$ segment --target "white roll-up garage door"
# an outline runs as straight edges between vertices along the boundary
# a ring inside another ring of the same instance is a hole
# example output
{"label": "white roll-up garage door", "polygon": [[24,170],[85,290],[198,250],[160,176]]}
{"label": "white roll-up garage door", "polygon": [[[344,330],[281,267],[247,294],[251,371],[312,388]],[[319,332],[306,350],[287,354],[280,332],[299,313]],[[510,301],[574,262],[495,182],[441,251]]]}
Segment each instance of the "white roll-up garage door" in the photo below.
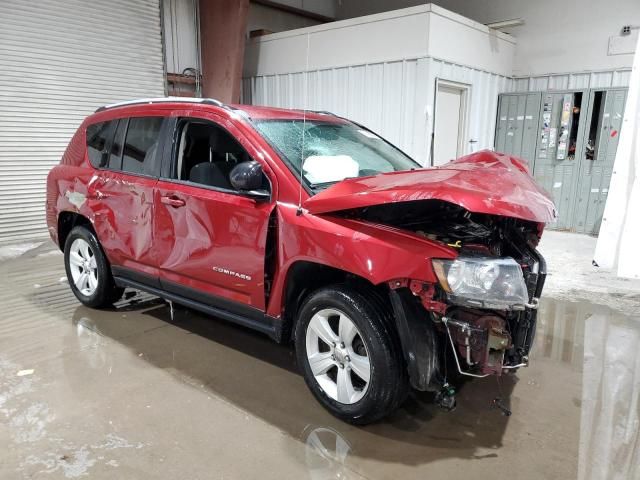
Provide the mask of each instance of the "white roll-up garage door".
{"label": "white roll-up garage door", "polygon": [[1,0],[0,5],[0,244],[47,236],[44,216],[45,182],[48,170],[58,162],[70,138],[83,119],[101,105],[132,98],[164,96],[164,80],[159,0],[105,0],[101,1],[71,0],[40,0],[31,2],[19,0]]}

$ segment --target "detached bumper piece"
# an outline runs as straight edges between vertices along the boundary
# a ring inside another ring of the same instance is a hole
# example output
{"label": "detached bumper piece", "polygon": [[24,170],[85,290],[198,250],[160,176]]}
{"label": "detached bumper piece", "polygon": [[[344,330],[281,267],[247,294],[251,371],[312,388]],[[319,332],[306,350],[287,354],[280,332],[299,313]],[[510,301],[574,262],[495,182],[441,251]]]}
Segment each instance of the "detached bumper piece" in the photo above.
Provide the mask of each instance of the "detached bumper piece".
{"label": "detached bumper piece", "polygon": [[485,377],[491,375],[501,375],[505,370],[519,368],[528,364],[528,359],[526,355],[520,355],[519,361],[513,362],[511,353],[523,350],[515,347],[506,319],[496,315],[477,315],[463,310],[455,312],[455,316],[449,317],[445,316],[441,318],[460,374],[475,377]]}

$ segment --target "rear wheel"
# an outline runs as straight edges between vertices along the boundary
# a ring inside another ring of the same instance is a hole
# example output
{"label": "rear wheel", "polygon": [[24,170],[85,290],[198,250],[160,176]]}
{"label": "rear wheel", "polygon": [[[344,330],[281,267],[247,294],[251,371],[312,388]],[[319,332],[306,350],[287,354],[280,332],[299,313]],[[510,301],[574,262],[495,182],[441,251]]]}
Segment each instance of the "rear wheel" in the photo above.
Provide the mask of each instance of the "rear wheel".
{"label": "rear wheel", "polygon": [[402,360],[393,336],[375,303],[357,291],[341,285],[321,289],[310,295],[301,308],[295,335],[297,358],[307,384],[320,403],[335,416],[345,421],[356,424],[365,424],[373,422],[387,415],[403,400],[397,397],[406,393],[407,378]]}
{"label": "rear wheel", "polygon": [[77,226],[70,232],[65,242],[64,257],[66,273],[69,284],[73,292],[80,302],[91,307],[101,307],[110,306],[122,296],[124,290],[116,286],[112,276],[108,262],[94,234],[84,226]]}

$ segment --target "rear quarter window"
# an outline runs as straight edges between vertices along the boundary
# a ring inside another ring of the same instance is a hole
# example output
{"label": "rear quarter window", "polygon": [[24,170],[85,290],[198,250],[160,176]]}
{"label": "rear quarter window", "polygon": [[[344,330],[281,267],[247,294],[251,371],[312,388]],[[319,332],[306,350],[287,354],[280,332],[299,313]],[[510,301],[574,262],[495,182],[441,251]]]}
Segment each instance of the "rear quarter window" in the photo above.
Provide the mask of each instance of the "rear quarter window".
{"label": "rear quarter window", "polygon": [[106,150],[115,126],[113,121],[101,122],[89,125],[86,130],[86,136],[87,152],[91,165],[96,168],[101,168],[105,166],[107,159]]}

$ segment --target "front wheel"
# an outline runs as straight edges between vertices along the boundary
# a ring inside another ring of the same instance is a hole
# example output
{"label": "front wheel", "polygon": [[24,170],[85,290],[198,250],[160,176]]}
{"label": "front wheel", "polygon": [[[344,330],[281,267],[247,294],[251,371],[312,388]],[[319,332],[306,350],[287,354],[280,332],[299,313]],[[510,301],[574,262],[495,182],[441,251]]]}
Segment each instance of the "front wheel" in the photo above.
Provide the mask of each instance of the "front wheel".
{"label": "front wheel", "polygon": [[96,308],[110,306],[122,296],[124,290],[116,286],[112,276],[108,262],[93,232],[81,225],[72,229],[65,242],[64,257],[65,266],[68,282],[73,292],[79,301],[85,305]]}
{"label": "front wheel", "polygon": [[297,358],[307,384],[318,401],[336,417],[353,424],[365,424],[373,422],[389,414],[405,398],[398,398],[406,394],[408,382],[402,359],[392,332],[386,323],[378,304],[372,299],[348,287],[339,285],[321,289],[311,294],[300,309],[295,337]]}

